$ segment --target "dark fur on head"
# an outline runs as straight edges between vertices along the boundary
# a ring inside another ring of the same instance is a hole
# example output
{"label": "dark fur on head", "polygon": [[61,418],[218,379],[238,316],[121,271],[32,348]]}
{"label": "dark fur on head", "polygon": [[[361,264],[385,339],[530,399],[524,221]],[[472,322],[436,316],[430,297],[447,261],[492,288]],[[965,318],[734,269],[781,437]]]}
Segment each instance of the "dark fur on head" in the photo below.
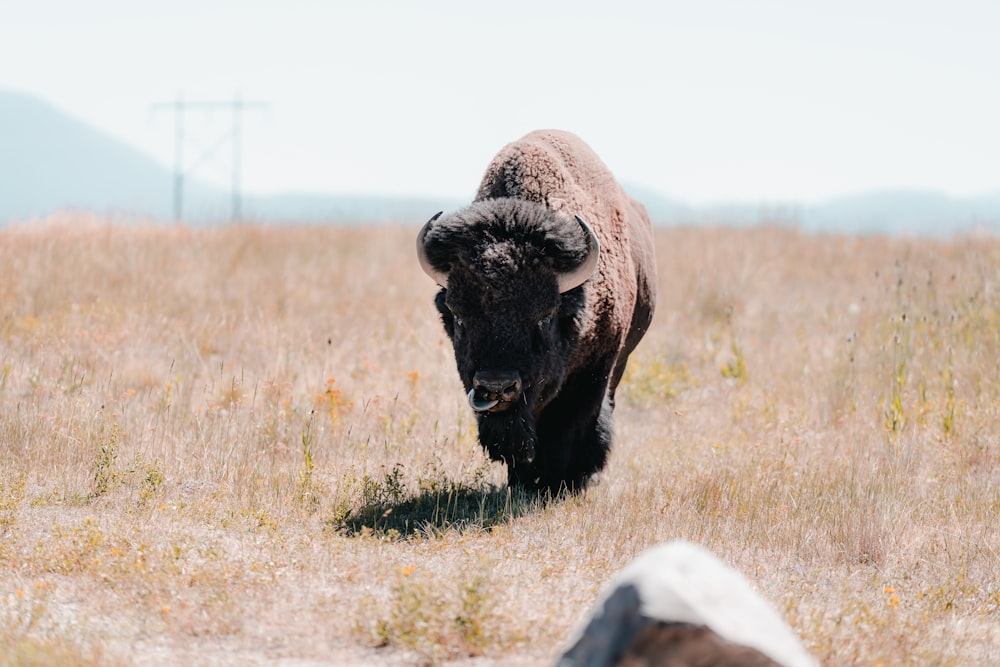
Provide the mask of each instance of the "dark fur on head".
{"label": "dark fur on head", "polygon": [[584,302],[580,287],[561,295],[557,290],[558,274],[574,270],[586,258],[588,247],[585,234],[575,219],[567,219],[537,204],[513,199],[480,201],[457,213],[435,221],[425,236],[426,255],[436,270],[449,273],[448,289],[442,289],[435,299],[445,330],[453,341],[459,374],[467,391],[473,387],[473,375],[481,369],[518,369],[525,388],[519,403],[504,411],[479,414],[480,442],[492,458],[512,465],[530,463],[537,455],[536,424],[541,412],[559,391],[566,375],[567,349],[577,341],[577,316]]}
{"label": "dark fur on head", "polygon": [[[542,205],[511,198],[500,198],[476,202],[465,209],[435,221],[425,237],[425,249],[429,260],[437,270],[448,273],[454,264],[467,264],[489,256],[486,264],[481,267],[484,279],[497,279],[496,271],[507,273],[525,262],[547,264],[552,271],[561,273],[570,271],[582,263],[588,252],[586,239],[575,222],[553,212]],[[505,253],[494,249],[498,244],[510,249]]]}

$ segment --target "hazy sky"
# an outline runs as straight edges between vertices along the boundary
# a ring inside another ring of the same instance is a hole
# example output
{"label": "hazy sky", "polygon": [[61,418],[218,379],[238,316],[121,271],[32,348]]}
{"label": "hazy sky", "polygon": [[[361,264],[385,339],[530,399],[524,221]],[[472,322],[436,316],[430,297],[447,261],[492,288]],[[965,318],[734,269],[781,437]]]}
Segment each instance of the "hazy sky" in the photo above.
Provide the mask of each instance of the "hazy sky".
{"label": "hazy sky", "polygon": [[[995,0],[685,1],[570,1],[281,2],[0,0],[0,88],[33,94],[172,165],[174,128],[171,114],[151,112],[151,103],[174,100],[180,92],[189,100],[243,98],[268,102],[267,109],[244,114],[244,185],[249,192],[314,191],[471,197],[487,162],[503,144],[539,127],[573,130],[594,148],[622,181],[694,203],[739,199],[811,202],[837,195],[884,188],[932,188],[952,195],[1000,193],[1000,3]],[[189,115],[189,158],[227,132],[229,115]],[[206,180],[229,184],[228,153],[194,171]]]}

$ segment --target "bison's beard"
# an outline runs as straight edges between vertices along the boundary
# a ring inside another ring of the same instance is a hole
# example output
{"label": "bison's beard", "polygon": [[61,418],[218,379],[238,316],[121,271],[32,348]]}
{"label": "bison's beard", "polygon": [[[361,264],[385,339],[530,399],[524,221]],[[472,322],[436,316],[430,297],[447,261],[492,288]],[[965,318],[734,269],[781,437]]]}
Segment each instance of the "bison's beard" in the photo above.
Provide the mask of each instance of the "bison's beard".
{"label": "bison's beard", "polygon": [[483,413],[479,414],[479,440],[491,459],[505,462],[509,465],[516,463],[530,463],[535,459],[537,440],[535,420],[529,407],[523,400],[505,411]]}

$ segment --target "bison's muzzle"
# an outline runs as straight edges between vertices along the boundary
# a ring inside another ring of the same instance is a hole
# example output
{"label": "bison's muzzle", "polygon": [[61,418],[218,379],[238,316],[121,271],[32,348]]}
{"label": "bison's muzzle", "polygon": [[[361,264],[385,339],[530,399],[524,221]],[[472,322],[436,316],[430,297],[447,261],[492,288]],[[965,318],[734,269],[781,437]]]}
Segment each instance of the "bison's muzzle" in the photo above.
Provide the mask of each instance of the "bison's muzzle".
{"label": "bison's muzzle", "polygon": [[522,381],[518,370],[511,371],[479,371],[475,373],[473,380],[473,386],[468,395],[470,405],[475,412],[498,412],[507,409],[521,397]]}

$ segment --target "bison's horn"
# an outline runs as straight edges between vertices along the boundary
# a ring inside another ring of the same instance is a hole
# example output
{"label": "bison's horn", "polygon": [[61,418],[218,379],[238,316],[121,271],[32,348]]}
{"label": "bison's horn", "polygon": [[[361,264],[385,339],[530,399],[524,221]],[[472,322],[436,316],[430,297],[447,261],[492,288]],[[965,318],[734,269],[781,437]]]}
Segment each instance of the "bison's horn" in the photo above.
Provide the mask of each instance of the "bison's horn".
{"label": "bison's horn", "polygon": [[588,253],[582,264],[574,270],[568,273],[560,274],[558,285],[560,293],[564,293],[581,285],[592,276],[597,267],[600,251],[600,245],[598,239],[589,226],[578,214],[575,218],[587,236]]}
{"label": "bison's horn", "polygon": [[425,223],[418,235],[416,241],[416,246],[418,258],[421,267],[438,285],[447,289],[448,273],[439,271],[434,268],[427,257],[425,246],[425,236],[432,224],[441,216],[443,212],[438,212]]}

